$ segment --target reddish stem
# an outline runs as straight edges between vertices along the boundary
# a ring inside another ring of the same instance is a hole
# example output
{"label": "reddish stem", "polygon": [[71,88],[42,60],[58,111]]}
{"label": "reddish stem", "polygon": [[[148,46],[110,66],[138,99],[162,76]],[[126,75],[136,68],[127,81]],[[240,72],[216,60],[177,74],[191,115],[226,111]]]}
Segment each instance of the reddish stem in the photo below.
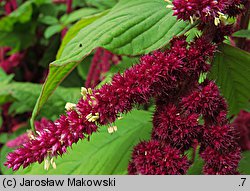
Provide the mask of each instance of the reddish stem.
{"label": "reddish stem", "polygon": [[12,11],[11,6],[11,2],[8,1],[8,3],[7,1],[4,7],[6,15],[9,15]]}
{"label": "reddish stem", "polygon": [[13,10],[12,11],[16,10],[18,6],[16,0],[10,0],[10,2],[12,6]]}
{"label": "reddish stem", "polygon": [[[98,81],[99,81],[100,71],[99,65],[100,65],[99,63],[101,62],[103,53],[103,49],[102,48],[98,48],[96,51],[96,52],[92,60],[91,64],[87,78],[85,85],[87,88],[95,86],[97,80]],[[97,78],[99,79],[96,79]]]}
{"label": "reddish stem", "polygon": [[74,0],[67,0],[67,14],[71,13],[72,11],[72,1]]}

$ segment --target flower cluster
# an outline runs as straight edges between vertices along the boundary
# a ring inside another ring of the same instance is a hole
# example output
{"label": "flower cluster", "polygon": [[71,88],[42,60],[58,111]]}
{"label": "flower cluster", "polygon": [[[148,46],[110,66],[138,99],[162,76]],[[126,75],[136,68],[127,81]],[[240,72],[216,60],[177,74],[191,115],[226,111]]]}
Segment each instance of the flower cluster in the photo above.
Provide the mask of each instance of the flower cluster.
{"label": "flower cluster", "polygon": [[[235,128],[230,125],[226,119],[227,109],[225,101],[219,93],[219,91],[214,82],[206,81],[199,85],[197,84],[193,87],[188,86],[193,90],[185,95],[181,94],[180,98],[170,99],[165,103],[161,100],[157,102],[157,106],[153,121],[154,126],[151,138],[154,141],[158,142],[163,146],[170,146],[174,149],[178,149],[179,156],[182,156],[186,150],[190,149],[197,141],[200,145],[200,156],[204,159],[205,163],[203,170],[203,174],[238,174],[237,170],[238,164],[241,158],[239,146],[237,142],[237,136]],[[135,147],[128,171],[132,174],[138,173],[142,174],[143,171],[139,170],[141,168],[140,163],[144,167],[142,163],[134,162],[137,160],[136,153],[140,153],[141,147]],[[156,172],[150,170],[154,169],[153,163],[148,163],[147,170],[148,168],[147,174]],[[204,125],[199,124],[199,120],[202,116],[204,120]],[[138,155],[139,161],[142,161],[143,155]],[[144,155],[144,163],[147,164],[147,159]],[[178,169],[176,168],[176,174],[178,174]]]}
{"label": "flower cluster", "polygon": [[180,154],[179,150],[175,149],[168,145],[162,145],[160,142],[156,141],[150,141],[148,142],[142,142],[135,147],[133,152],[132,157],[133,162],[130,163],[128,169],[129,174],[133,174],[134,175],[138,174],[151,175],[163,175],[167,174],[172,175],[181,175],[186,174],[187,169],[189,168],[190,164],[187,158],[187,156],[183,155]]}
{"label": "flower cluster", "polygon": [[[15,148],[20,146],[24,144],[25,143],[26,143],[35,138],[35,137],[34,133],[30,130],[27,130],[27,132],[20,135],[14,139],[7,142],[6,145],[7,146],[10,148]],[[42,118],[41,121],[35,121],[35,129],[38,134],[39,134],[39,132],[46,128],[48,123],[50,122],[45,118]]]}
{"label": "flower cluster", "polygon": [[[104,85],[101,89],[97,90],[82,88],[82,97],[77,104],[67,104],[67,114],[62,116],[53,123],[48,121],[46,128],[39,132],[35,139],[28,142],[9,155],[6,164],[7,166],[16,170],[22,165],[25,167],[31,163],[38,161],[41,162],[46,158],[52,158],[58,155],[62,155],[66,150],[66,148],[79,140],[87,137],[97,130],[97,123],[102,124],[110,124],[115,121],[118,116],[122,113],[130,111],[136,104],[142,104],[148,102],[151,97],[175,97],[175,94],[186,85],[191,83],[199,77],[200,73],[205,72],[209,69],[209,65],[207,61],[215,50],[215,47],[202,38],[198,39],[187,47],[187,43],[183,37],[178,39],[173,40],[171,49],[164,52],[157,51],[153,53],[142,57],[140,63],[125,71],[124,74],[118,74],[114,76],[111,84]],[[190,80],[184,83],[184,80],[189,78]],[[195,51],[196,48],[200,51]]]}
{"label": "flower cluster", "polygon": [[241,152],[239,148],[235,149],[237,150],[226,152],[218,152],[217,150],[210,147],[208,147],[200,154],[203,159],[205,162],[205,164],[203,168],[203,173],[209,175],[234,175],[239,174],[237,171],[238,165],[241,158]]}
{"label": "flower cluster", "polygon": [[234,121],[232,125],[239,131],[240,136],[239,143],[243,151],[244,150],[250,150],[250,112],[249,112],[242,110],[239,114],[238,116]]}
{"label": "flower cluster", "polygon": [[182,150],[186,150],[187,149],[192,145],[194,140],[198,138],[201,130],[202,130],[202,126],[198,124],[198,120],[199,116],[198,114],[194,113],[187,115],[183,115],[183,111],[182,111],[174,105],[170,104],[166,105],[162,105],[158,106],[156,111],[154,115],[153,122],[154,127],[152,137],[153,140],[158,140],[172,145],[172,146]]}
{"label": "flower cluster", "polygon": [[201,113],[203,116],[206,122],[206,124],[222,124],[226,122],[227,106],[227,105],[224,99],[220,94],[219,90],[215,83],[211,82],[204,82],[204,83],[196,88],[197,90],[194,91],[189,95],[183,98],[182,99],[182,103],[181,103],[185,109],[191,112]]}
{"label": "flower cluster", "polygon": [[245,2],[241,0],[203,0],[205,1],[197,0],[174,0],[173,2],[173,6],[174,14],[178,19],[187,20],[191,20],[192,23],[195,20],[199,20],[203,22],[204,23],[214,23],[216,26],[220,24],[223,20],[227,19],[227,16],[235,16],[241,12],[242,11],[242,7],[241,5]]}

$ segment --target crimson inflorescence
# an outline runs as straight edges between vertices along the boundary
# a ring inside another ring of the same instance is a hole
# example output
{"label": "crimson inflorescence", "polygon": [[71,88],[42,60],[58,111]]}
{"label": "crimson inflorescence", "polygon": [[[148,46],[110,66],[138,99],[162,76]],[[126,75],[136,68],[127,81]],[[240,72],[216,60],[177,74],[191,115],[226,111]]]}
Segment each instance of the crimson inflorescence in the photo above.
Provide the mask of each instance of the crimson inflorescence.
{"label": "crimson inflorescence", "polygon": [[[174,39],[172,43],[172,49],[164,52],[157,51],[151,54],[142,57],[140,63],[125,71],[124,74],[118,74],[114,76],[111,84],[104,85],[101,89],[95,90],[82,88],[82,97],[77,104],[71,104],[67,105],[67,113],[54,122],[47,122],[46,128],[39,132],[35,139],[28,142],[8,156],[7,166],[16,170],[22,165],[25,167],[31,163],[36,162],[41,162],[46,158],[53,158],[66,152],[66,148],[77,142],[79,139],[83,139],[97,131],[97,123],[102,125],[114,122],[121,113],[125,113],[129,111],[137,104],[147,103],[153,97],[174,97],[177,91],[186,85],[184,81],[189,78],[190,83],[199,77],[200,73],[208,71],[209,67],[207,60],[215,52],[215,47],[205,40],[198,39],[187,47],[187,43],[184,37],[178,39]],[[194,51],[196,47],[201,51]]]}
{"label": "crimson inflorescence", "polygon": [[[205,162],[203,170],[204,174],[238,174],[237,170],[238,164],[241,158],[239,146],[237,142],[237,136],[236,129],[228,123],[226,116],[227,112],[227,107],[224,99],[220,94],[218,89],[214,82],[210,81],[206,81],[201,84],[196,84],[193,86],[187,86],[190,91],[182,91],[181,96],[170,99],[164,103],[161,98],[157,103],[156,111],[154,115],[153,122],[154,127],[152,133],[151,140],[156,141],[162,146],[160,147],[168,146],[178,150],[179,156],[183,156],[186,151],[191,148],[197,141],[200,145],[200,154]],[[128,170],[130,174],[141,174],[140,167],[136,162],[135,152],[136,154],[142,148],[135,147]],[[156,173],[152,170],[154,165],[152,165],[145,174],[149,174]],[[200,124],[200,119],[203,118],[205,124]],[[177,174],[180,169],[176,168],[175,174]],[[139,160],[142,160],[143,155],[141,155]]]}
{"label": "crimson inflorescence", "polygon": [[222,20],[227,18],[227,16],[231,16],[229,17],[235,16],[241,12],[242,10],[242,6],[245,2],[241,0],[202,0],[204,1],[198,0],[173,0],[173,5],[174,15],[176,15],[178,19],[181,19],[186,21],[189,20],[193,21],[196,20],[200,20],[201,22],[208,23],[214,23],[215,25],[219,25]]}
{"label": "crimson inflorescence", "polygon": [[250,150],[250,112],[249,112],[242,110],[234,121],[232,125],[236,128],[240,135],[240,139],[238,141],[240,145],[242,150]]}
{"label": "crimson inflorescence", "polygon": [[[8,155],[5,165],[16,170],[21,166],[26,167],[32,163],[45,161],[45,169],[48,169],[49,164],[56,168],[53,158],[62,155],[68,147],[82,139],[89,139],[90,135],[98,130],[98,125],[112,124],[122,113],[127,113],[138,104],[144,104],[149,102],[152,97],[156,100],[156,109],[153,120],[153,128],[151,140],[141,142],[134,148],[128,168],[128,174],[186,174],[191,162],[184,153],[199,142],[200,148],[200,155],[205,162],[203,170],[204,174],[238,174],[237,169],[240,158],[240,149],[237,143],[237,135],[234,127],[230,125],[226,117],[227,113],[227,105],[214,81],[205,80],[202,84],[197,83],[200,75],[209,71],[210,67],[210,62],[216,50],[216,45],[211,42],[221,42],[225,31],[217,27],[226,16],[234,16],[242,10],[241,5],[245,2],[238,0],[199,1],[173,0],[175,13],[179,19],[188,20],[200,19],[203,24],[207,22],[209,26],[213,22],[216,27],[210,29],[220,31],[217,37],[214,33],[210,33],[206,27],[200,27],[205,30],[202,36],[189,43],[184,36],[172,39],[170,49],[163,51],[156,51],[141,58],[140,63],[128,69],[122,74],[115,74],[110,84],[103,85],[100,89],[81,88],[82,97],[77,104],[67,103],[65,115],[61,115],[59,119],[54,122],[44,121],[42,130],[38,131],[36,136]],[[90,70],[91,80],[87,80],[87,86],[94,87],[97,81],[96,74],[100,78],[100,69],[96,68],[103,50],[98,49],[92,62],[93,66],[98,71]],[[108,57],[104,58],[102,67],[106,72],[107,66]]]}
{"label": "crimson inflorescence", "polygon": [[232,17],[235,17],[245,12],[246,8],[245,7],[248,1],[246,0],[202,0],[204,1],[198,0],[172,0],[174,1],[164,0],[171,4],[166,7],[173,9],[173,15],[178,17],[177,18],[181,20],[188,21],[188,20],[193,24],[197,24],[198,29],[202,31],[212,41],[216,43],[222,43],[226,36],[230,36],[236,29],[234,24],[230,21]]}
{"label": "crimson inflorescence", "polygon": [[159,142],[154,140],[147,142],[142,142],[135,147],[133,152],[132,157],[133,162],[130,163],[128,168],[130,173],[136,175],[136,174],[159,175],[163,175],[167,174],[172,175],[182,175],[186,173],[188,168],[189,168],[190,164],[187,158],[187,156],[181,154],[179,150],[172,147],[168,145],[163,145]]}

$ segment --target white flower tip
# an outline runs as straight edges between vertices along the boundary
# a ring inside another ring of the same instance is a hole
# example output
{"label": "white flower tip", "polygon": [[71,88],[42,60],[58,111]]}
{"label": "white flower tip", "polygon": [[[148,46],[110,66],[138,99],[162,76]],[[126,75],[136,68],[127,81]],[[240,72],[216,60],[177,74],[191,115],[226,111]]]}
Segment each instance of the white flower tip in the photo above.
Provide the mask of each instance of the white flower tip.
{"label": "white flower tip", "polygon": [[167,9],[171,9],[175,7],[172,5],[167,5],[166,7]]}
{"label": "white flower tip", "polygon": [[50,166],[50,162],[47,157],[45,160],[44,167],[44,169],[48,171]]}
{"label": "white flower tip", "polygon": [[86,118],[86,119],[90,119],[92,117],[92,113],[91,113],[87,115]]}
{"label": "white flower tip", "polygon": [[57,165],[56,167],[56,162],[55,164],[54,157],[53,159],[52,157],[50,162],[54,170],[55,168],[56,170]]}
{"label": "white flower tip", "polygon": [[194,21],[192,16],[190,16],[190,23],[193,24],[194,24]]}
{"label": "white flower tip", "polygon": [[108,128],[108,133],[111,134],[117,131],[117,126],[112,126]]}
{"label": "white flower tip", "polygon": [[111,134],[114,132],[113,128],[111,127],[108,128],[108,133]]}
{"label": "white flower tip", "polygon": [[215,26],[218,26],[220,23],[220,19],[216,17],[215,16],[214,22]]}
{"label": "white flower tip", "polygon": [[169,0],[163,0],[166,2],[171,4],[173,3]]}
{"label": "white flower tip", "polygon": [[92,89],[90,88],[88,88],[88,94],[92,95],[93,93]]}
{"label": "white flower tip", "polygon": [[67,111],[74,110],[76,108],[76,104],[70,103],[66,103],[65,108]]}
{"label": "white flower tip", "polygon": [[85,87],[81,87],[81,94],[82,96],[86,96],[88,92],[86,88]]}

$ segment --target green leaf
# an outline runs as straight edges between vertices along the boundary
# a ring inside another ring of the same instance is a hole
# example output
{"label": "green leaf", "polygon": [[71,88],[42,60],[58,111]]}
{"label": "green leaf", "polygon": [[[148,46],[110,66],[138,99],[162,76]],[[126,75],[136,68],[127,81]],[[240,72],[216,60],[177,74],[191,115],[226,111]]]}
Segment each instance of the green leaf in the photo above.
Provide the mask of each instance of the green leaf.
{"label": "green leaf", "polygon": [[135,145],[142,140],[146,140],[150,139],[150,135],[152,127],[151,118],[151,113],[144,111],[135,110],[125,116],[122,120],[118,120],[115,125],[118,127],[118,131],[113,134],[109,134],[107,131],[107,127],[101,127],[99,132],[92,135],[89,143],[85,140],[73,145],[73,148],[68,150],[68,154],[63,155],[63,157],[55,160],[57,165],[57,169],[55,170],[51,168],[47,172],[43,168],[43,164],[36,164],[24,170],[17,171],[17,174],[68,174],[95,174],[93,175],[102,174],[127,174],[127,169],[128,163],[130,159],[132,150]]}
{"label": "green leaf", "polygon": [[56,24],[51,26],[50,26],[47,28],[46,29],[44,35],[46,39],[47,39],[54,35],[55,34],[60,32],[63,28],[64,27],[60,24]]}
{"label": "green leaf", "polygon": [[0,108],[0,128],[2,128],[3,121],[2,114],[2,110]]}
{"label": "green leaf", "polygon": [[5,164],[4,163],[6,162],[6,156],[7,156],[9,152],[13,151],[13,149],[9,148],[5,145],[1,148],[0,157],[0,169],[2,174],[13,174],[13,173],[12,169],[5,168],[7,167],[3,165]]}
{"label": "green leaf", "polygon": [[[5,143],[7,142],[8,138],[8,134],[6,133],[1,133],[0,136],[0,143],[4,144]],[[1,128],[1,124],[0,122],[0,126]],[[1,115],[1,111],[0,113]]]}
{"label": "green leaf", "polygon": [[134,56],[144,54],[160,48],[166,45],[175,36],[183,34],[192,27],[184,22],[175,20],[177,19],[172,16],[172,10],[166,8],[166,3],[161,0],[121,0],[106,16],[102,17],[81,30],[67,45],[63,51],[59,59],[50,64],[50,70],[42,91],[32,115],[31,124],[33,124],[35,117],[48,98],[65,77],[88,55],[97,47],[103,47],[117,54],[132,55]]}
{"label": "green leaf", "polygon": [[[33,21],[25,23],[16,23],[14,26],[13,31],[9,32],[4,31],[0,31],[0,46],[8,46],[13,48],[12,51],[12,52],[16,52],[27,48],[31,45],[35,43],[37,39],[36,38],[35,30],[36,30],[37,23]],[[28,28],[29,30],[26,29]]]}
{"label": "green leaf", "polygon": [[250,54],[244,51],[226,44],[222,44],[219,48],[219,51],[216,53],[210,75],[210,78],[215,80],[225,98],[226,98],[229,105],[229,111],[231,115],[236,114],[242,109],[248,109],[245,107],[250,105],[248,103],[250,99],[250,77],[249,79],[250,70],[249,66],[250,60]]}
{"label": "green leaf", "polygon": [[[34,107],[40,91],[42,87],[40,84],[14,82],[6,85],[0,83],[0,100],[7,97],[13,102],[9,110],[10,113],[19,114],[26,112],[32,111]],[[42,117],[46,117],[49,119],[56,119],[60,114],[64,112],[64,107],[67,101],[68,102],[75,102],[79,99],[80,95],[79,93],[81,89],[77,88],[67,88],[59,87],[44,106],[44,107],[41,112]],[[2,104],[1,101],[0,104]]]}
{"label": "green leaf", "polygon": [[236,32],[232,35],[235,37],[246,38],[250,39],[250,30],[241,30]]}
{"label": "green leaf", "polygon": [[9,15],[0,19],[0,31],[12,32],[14,24],[18,22],[21,23],[25,23],[31,20],[32,12],[33,12],[32,5],[33,1],[28,1],[24,3],[23,3],[18,9],[14,11]]}
{"label": "green leaf", "polygon": [[13,79],[14,75],[12,74],[8,75],[4,72],[2,68],[0,68],[0,83],[3,84],[7,84],[8,83]]}
{"label": "green leaf", "polygon": [[187,172],[187,175],[201,175],[203,174],[202,170],[203,168],[204,162],[202,158],[198,156],[195,160],[194,162],[190,167]]}
{"label": "green leaf", "polygon": [[39,22],[43,23],[44,24],[50,25],[54,25],[58,23],[59,22],[57,18],[52,16],[41,16],[43,17],[39,18]]}
{"label": "green leaf", "polygon": [[71,40],[76,36],[79,31],[92,23],[96,20],[100,18],[108,13],[108,11],[106,11],[98,14],[83,18],[75,24],[69,29],[64,37],[58,52],[57,55],[57,59],[59,59],[60,58],[62,53],[65,48],[65,47],[70,41]]}
{"label": "green leaf", "polygon": [[250,151],[246,151],[242,153],[242,158],[239,165],[239,172],[242,174],[246,175],[250,175]]}
{"label": "green leaf", "polygon": [[91,64],[92,58],[93,57],[89,56],[85,58],[77,67],[77,71],[80,76],[81,76],[82,80],[86,80],[87,78],[88,72]]}
{"label": "green leaf", "polygon": [[84,17],[86,17],[97,13],[100,12],[98,9],[92,8],[81,8],[83,9],[79,9],[69,14],[66,14],[61,17],[60,20],[61,23],[66,26],[67,25],[71,23],[75,22]]}
{"label": "green leaf", "polygon": [[117,0],[104,0],[106,1],[100,0],[86,0],[86,2],[89,6],[93,6],[99,8],[97,9],[102,9],[102,10],[111,8],[119,1]]}
{"label": "green leaf", "polygon": [[[187,175],[200,175],[202,174],[202,170],[204,163],[203,159],[199,156],[199,153],[200,147],[201,146],[197,147],[195,155],[195,158],[193,163],[190,167],[187,172]],[[195,149],[191,149],[187,151],[187,155],[189,159],[190,160],[191,160],[193,156],[192,156],[194,151],[193,150]]]}
{"label": "green leaf", "polygon": [[[11,170],[13,169],[8,169],[4,164],[6,160],[6,155],[7,157],[8,153],[13,151],[13,148],[10,148],[5,145],[2,148],[1,146],[0,155],[0,172],[1,170],[0,174],[2,171],[2,174],[12,174],[15,173]],[[12,133],[7,135],[8,140],[10,140],[14,139],[18,136],[24,133],[25,131],[26,133],[26,128],[21,128],[16,131]]]}

